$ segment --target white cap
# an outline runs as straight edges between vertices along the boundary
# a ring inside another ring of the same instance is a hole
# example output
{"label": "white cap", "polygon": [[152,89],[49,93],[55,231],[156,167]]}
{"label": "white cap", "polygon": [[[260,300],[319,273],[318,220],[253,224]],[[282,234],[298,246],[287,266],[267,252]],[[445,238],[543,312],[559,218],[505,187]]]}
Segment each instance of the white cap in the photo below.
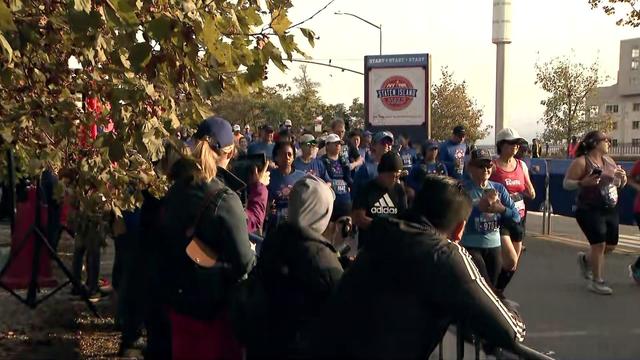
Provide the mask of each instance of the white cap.
{"label": "white cap", "polygon": [[235,124],[233,127],[233,131],[240,131],[241,129],[240,125],[239,124]]}
{"label": "white cap", "polygon": [[338,135],[333,133],[328,135],[327,135],[325,139],[325,143],[335,143],[337,142],[342,144],[344,143]]}
{"label": "white cap", "polygon": [[503,128],[503,129],[499,131],[496,135],[496,144],[501,142],[502,141],[512,141],[517,140],[523,142],[527,141],[522,137],[519,134],[515,129],[509,128]]}
{"label": "white cap", "polygon": [[284,126],[288,126],[291,127],[292,125],[292,121],[288,119],[286,119],[284,123]]}

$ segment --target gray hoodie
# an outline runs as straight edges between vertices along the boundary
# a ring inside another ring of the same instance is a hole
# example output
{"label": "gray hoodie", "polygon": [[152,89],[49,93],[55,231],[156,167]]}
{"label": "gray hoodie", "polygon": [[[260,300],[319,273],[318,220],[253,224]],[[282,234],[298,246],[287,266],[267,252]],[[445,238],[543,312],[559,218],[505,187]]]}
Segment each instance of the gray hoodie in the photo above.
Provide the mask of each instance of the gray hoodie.
{"label": "gray hoodie", "polygon": [[328,226],[332,212],[335,195],[330,186],[318,177],[311,175],[307,175],[295,183],[289,196],[289,205],[288,216],[291,223],[302,228],[307,228],[316,233],[322,234]]}

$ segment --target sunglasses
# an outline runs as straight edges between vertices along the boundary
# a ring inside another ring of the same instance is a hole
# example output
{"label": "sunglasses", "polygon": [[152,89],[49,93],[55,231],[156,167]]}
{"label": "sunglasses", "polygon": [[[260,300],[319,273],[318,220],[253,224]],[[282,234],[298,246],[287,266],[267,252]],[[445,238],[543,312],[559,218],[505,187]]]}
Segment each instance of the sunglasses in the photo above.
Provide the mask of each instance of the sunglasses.
{"label": "sunglasses", "polygon": [[312,146],[316,146],[318,145],[316,141],[309,141],[311,142],[306,142],[301,145]]}
{"label": "sunglasses", "polygon": [[473,166],[480,169],[492,169],[493,167],[493,163],[489,162],[490,163],[473,163],[472,166]]}

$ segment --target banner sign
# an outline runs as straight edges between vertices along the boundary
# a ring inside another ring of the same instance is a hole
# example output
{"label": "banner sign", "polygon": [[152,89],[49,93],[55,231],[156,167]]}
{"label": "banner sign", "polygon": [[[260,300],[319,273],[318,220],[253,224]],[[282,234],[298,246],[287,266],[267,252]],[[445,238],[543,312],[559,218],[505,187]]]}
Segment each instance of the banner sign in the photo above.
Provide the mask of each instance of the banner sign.
{"label": "banner sign", "polygon": [[365,56],[365,116],[368,128],[374,131],[381,130],[390,130],[396,133],[408,133],[413,140],[423,140],[429,136],[430,114],[430,63],[428,54],[414,54],[410,55],[397,55]]}

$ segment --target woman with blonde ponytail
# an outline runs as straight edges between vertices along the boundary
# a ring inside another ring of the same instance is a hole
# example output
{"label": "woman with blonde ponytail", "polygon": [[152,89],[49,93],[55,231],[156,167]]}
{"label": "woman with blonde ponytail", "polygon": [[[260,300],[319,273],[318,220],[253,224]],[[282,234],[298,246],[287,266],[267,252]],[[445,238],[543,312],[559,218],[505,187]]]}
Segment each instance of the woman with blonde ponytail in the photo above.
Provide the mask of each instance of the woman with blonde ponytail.
{"label": "woman with blonde ponytail", "polygon": [[162,281],[162,299],[167,309],[171,330],[172,358],[223,359],[242,359],[242,353],[239,343],[234,339],[227,311],[227,304],[231,287],[251,270],[255,262],[255,254],[251,249],[248,237],[246,216],[238,194],[217,178],[220,166],[233,156],[226,149],[234,144],[231,126],[223,119],[215,117],[204,120],[199,126],[195,136],[196,142],[191,156],[180,159],[172,167],[168,177],[174,182],[164,200],[164,208],[162,220],[161,259],[159,277]]}

